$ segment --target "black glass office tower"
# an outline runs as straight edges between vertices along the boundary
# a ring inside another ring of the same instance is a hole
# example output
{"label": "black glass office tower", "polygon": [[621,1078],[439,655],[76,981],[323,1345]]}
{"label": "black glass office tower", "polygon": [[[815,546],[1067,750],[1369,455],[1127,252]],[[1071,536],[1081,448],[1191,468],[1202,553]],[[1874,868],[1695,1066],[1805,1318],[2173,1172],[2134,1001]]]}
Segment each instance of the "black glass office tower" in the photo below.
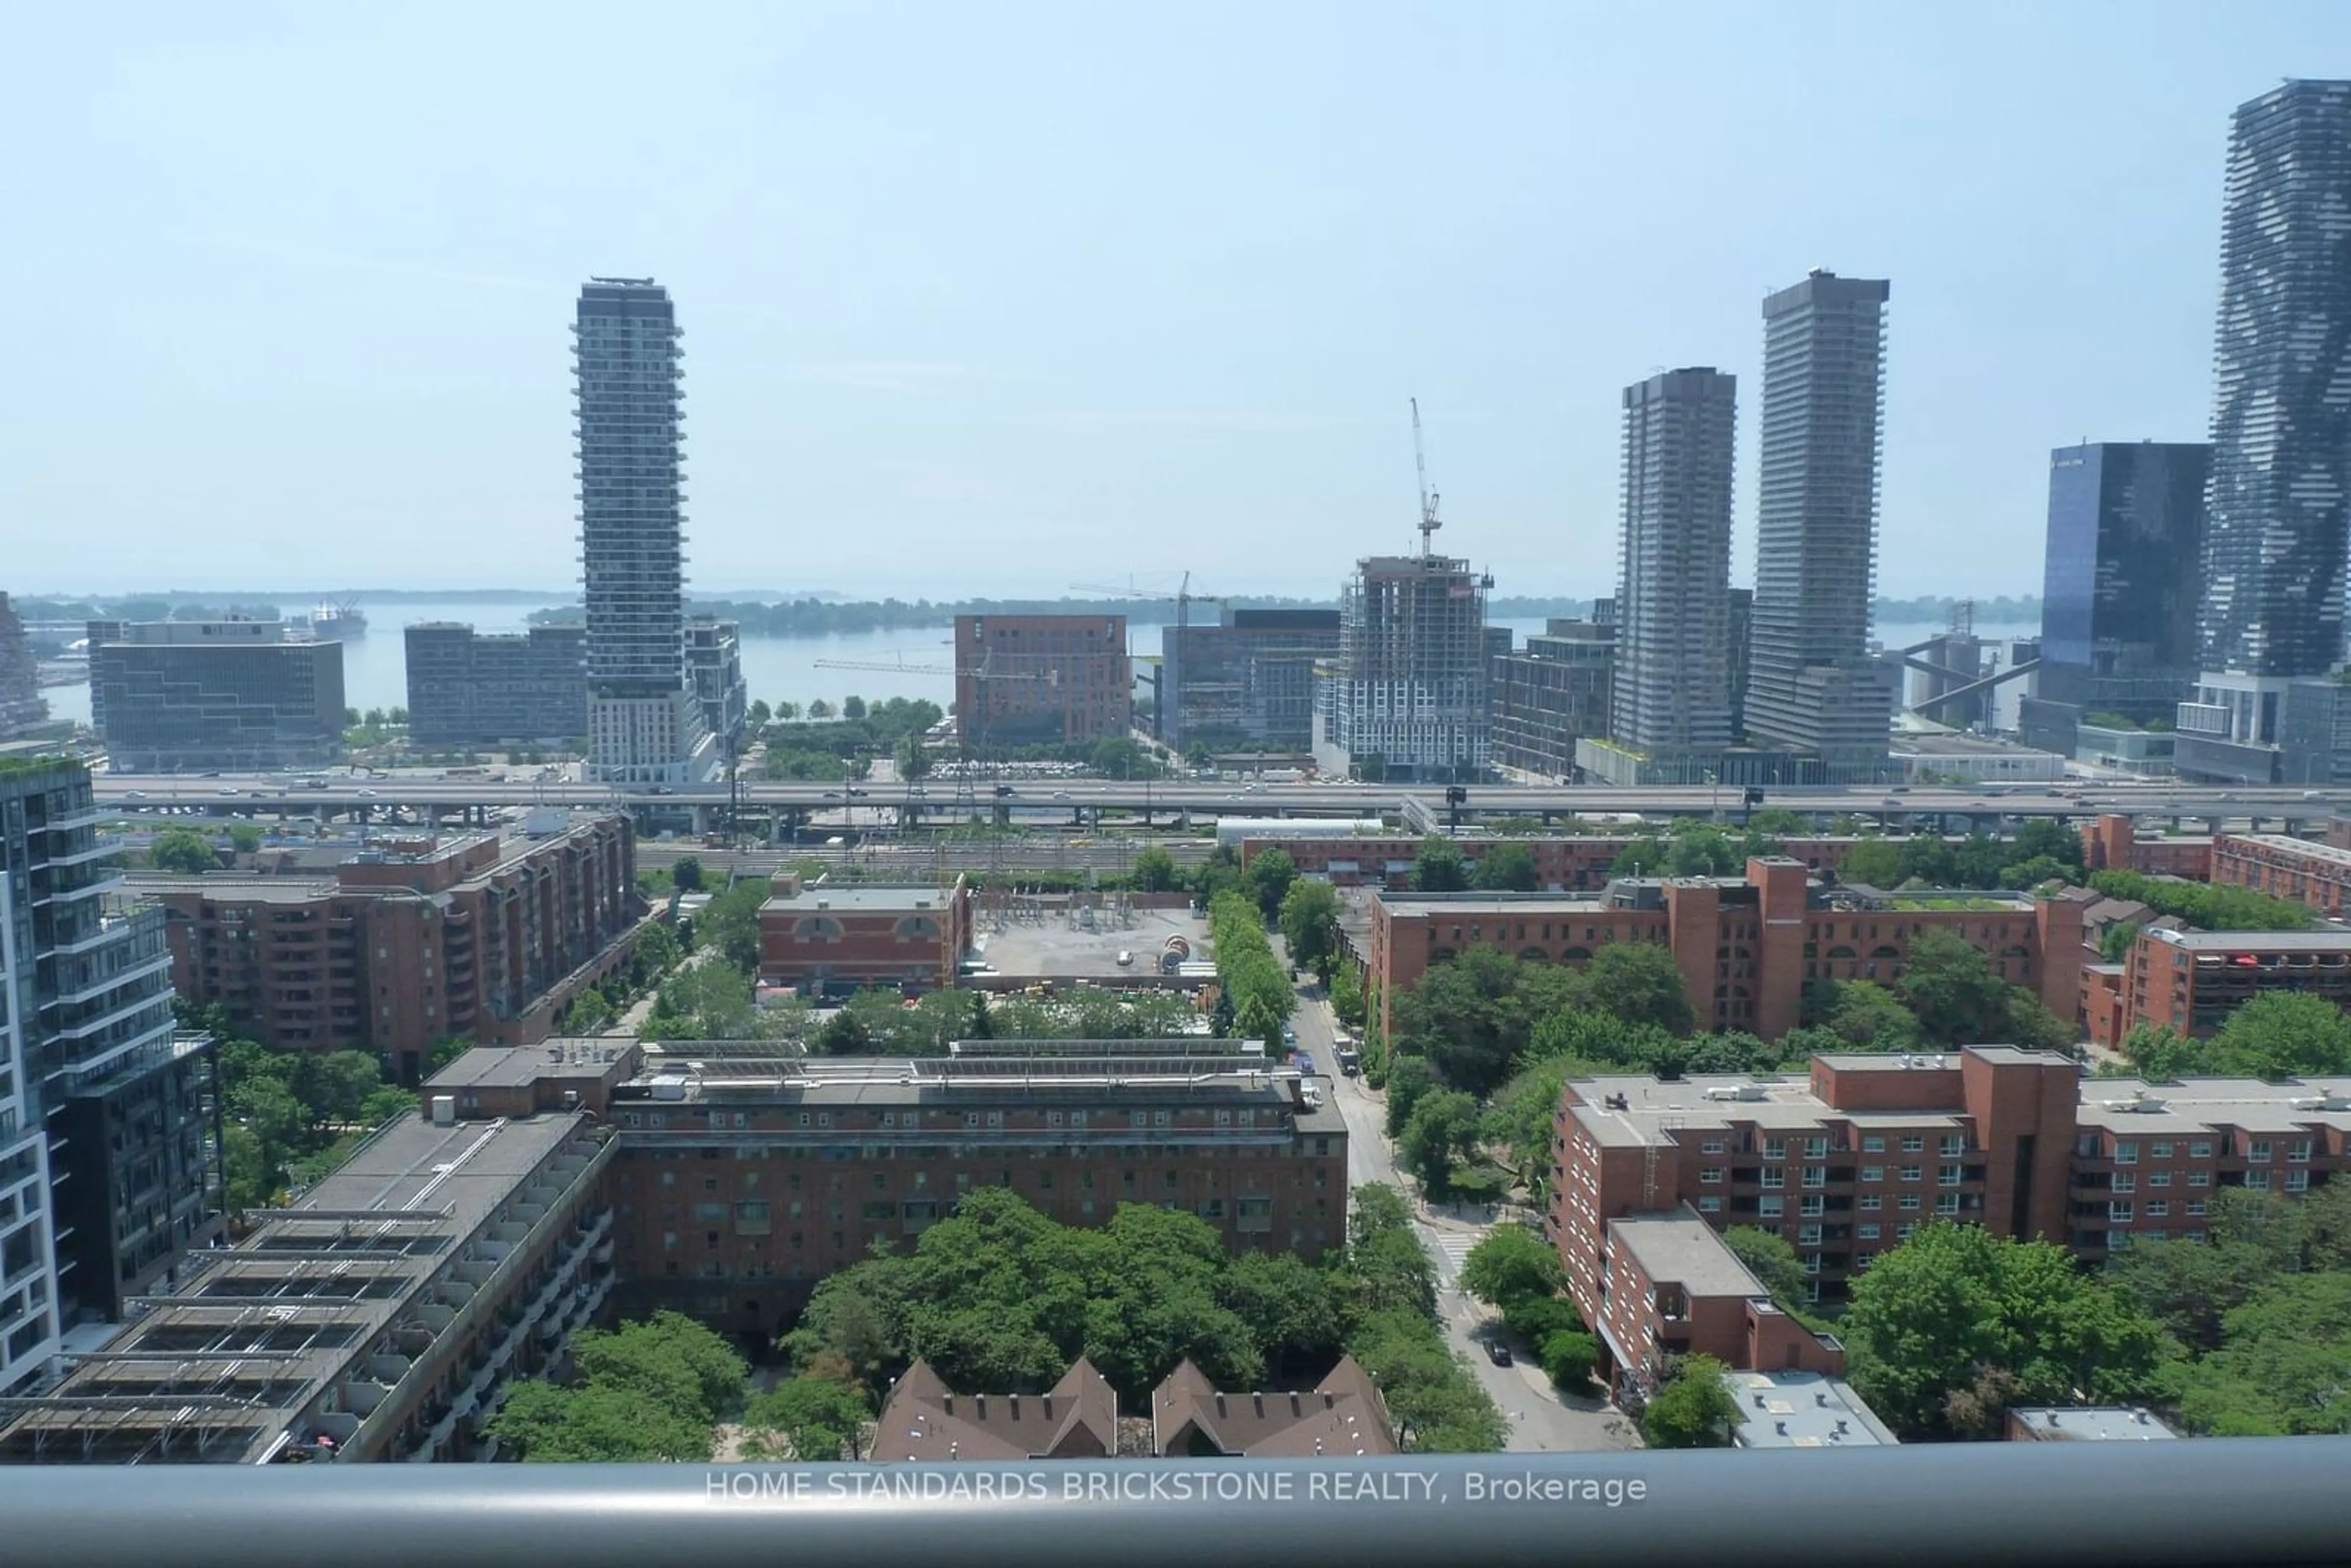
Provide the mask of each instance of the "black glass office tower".
{"label": "black glass office tower", "polygon": [[2085,719],[2171,723],[2176,705],[2193,691],[2200,656],[2197,631],[2206,487],[2211,448],[2204,443],[2093,443],[2057,449],[2051,455],[2043,609],[2042,668],[2019,716],[2025,743],[2069,756],[2076,750],[2076,726]]}

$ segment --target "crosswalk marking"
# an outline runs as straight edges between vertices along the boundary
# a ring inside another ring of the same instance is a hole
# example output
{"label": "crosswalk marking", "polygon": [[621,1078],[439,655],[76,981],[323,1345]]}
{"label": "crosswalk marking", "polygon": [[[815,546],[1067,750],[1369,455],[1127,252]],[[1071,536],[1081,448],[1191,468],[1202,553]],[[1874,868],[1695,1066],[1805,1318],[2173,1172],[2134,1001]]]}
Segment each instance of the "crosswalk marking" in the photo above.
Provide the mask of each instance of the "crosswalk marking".
{"label": "crosswalk marking", "polygon": [[1447,1231],[1437,1233],[1435,1239],[1436,1249],[1443,1262],[1442,1276],[1448,1281],[1458,1278],[1468,1255],[1481,1238],[1475,1234]]}

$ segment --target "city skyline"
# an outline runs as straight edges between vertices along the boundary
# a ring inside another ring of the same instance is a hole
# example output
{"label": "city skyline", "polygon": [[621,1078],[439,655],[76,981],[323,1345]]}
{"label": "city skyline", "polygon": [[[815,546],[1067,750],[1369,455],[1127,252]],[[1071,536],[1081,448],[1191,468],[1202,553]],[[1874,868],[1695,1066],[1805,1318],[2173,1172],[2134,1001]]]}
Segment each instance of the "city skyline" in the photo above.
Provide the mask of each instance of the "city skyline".
{"label": "city skyline", "polygon": [[[1647,19],[1506,8],[1436,26],[1395,9],[1369,12],[1304,119],[1290,68],[1329,46],[1311,7],[1268,19],[1261,65],[1232,68],[1220,26],[1113,18],[1041,52],[942,25],[871,81],[862,18],[814,12],[796,28],[697,16],[648,47],[700,52],[725,36],[730,68],[672,108],[654,72],[652,141],[621,160],[647,201],[614,207],[540,100],[612,69],[526,21],[492,17],[423,136],[378,142],[371,104],[427,71],[405,34],[324,16],[247,55],[169,15],[97,41],[70,17],[42,17],[28,43],[99,68],[37,82],[11,116],[74,154],[29,174],[27,280],[53,302],[26,348],[54,377],[5,409],[25,452],[0,479],[0,512],[30,523],[9,584],[19,593],[97,590],[81,540],[193,588],[277,576],[197,544],[256,519],[306,531],[302,575],[424,589],[545,581],[536,543],[567,511],[547,362],[549,306],[590,270],[652,272],[695,300],[702,486],[694,587],[813,582],[856,596],[1035,591],[1005,538],[1068,549],[1112,518],[1136,542],[1179,528],[1210,590],[1329,596],[1350,560],[1405,546],[1414,517],[1405,398],[1423,399],[1434,465],[1503,592],[1603,592],[1614,528],[1614,391],[1662,364],[1712,362],[1756,385],[1748,314],[1766,286],[1817,262],[1904,280],[1905,401],[1888,428],[1883,585],[1888,593],[2028,591],[2047,450],[2068,438],[2195,440],[2207,418],[2216,124],[2266,81],[2351,33],[2330,8],[2078,7],[2029,20],[2043,47],[2021,61],[1995,24],[1956,38],[1925,17],[1849,30],[1813,69],[1871,84],[1828,108],[1786,99],[1769,28],[1731,13],[1695,42]],[[1620,59],[1673,47],[1705,109],[1671,135],[1619,151]],[[1236,77],[1229,124],[1208,138],[1137,114],[1210,50]],[[1828,128],[1858,157],[1836,179],[1760,179],[1774,146]],[[259,106],[293,102],[313,126],[283,179],[248,169]],[[773,539],[872,538],[887,529],[905,549],[778,569]],[[822,93],[774,95],[762,84],[805,41],[841,66]],[[149,144],[78,131],[110,114],[190,128]],[[1418,80],[1439,112],[1395,124],[1393,86]],[[1741,481],[1733,576],[1752,559],[1752,482]],[[1646,256],[1637,288],[1614,281],[1618,240]],[[1103,567],[1122,576],[1158,565],[1139,544]],[[2095,49],[2114,69],[2087,78],[2057,64]],[[223,110],[208,120],[179,100],[197,81]],[[810,125],[842,116],[874,134],[819,137]],[[2059,372],[2014,383],[2006,368],[2027,358]],[[1956,560],[1938,547],[1958,534],[1987,545]],[[1397,240],[1397,203],[1431,209]],[[2047,183],[2053,159],[2099,178]],[[335,189],[298,211],[277,192]],[[423,178],[462,144],[455,179]]]}

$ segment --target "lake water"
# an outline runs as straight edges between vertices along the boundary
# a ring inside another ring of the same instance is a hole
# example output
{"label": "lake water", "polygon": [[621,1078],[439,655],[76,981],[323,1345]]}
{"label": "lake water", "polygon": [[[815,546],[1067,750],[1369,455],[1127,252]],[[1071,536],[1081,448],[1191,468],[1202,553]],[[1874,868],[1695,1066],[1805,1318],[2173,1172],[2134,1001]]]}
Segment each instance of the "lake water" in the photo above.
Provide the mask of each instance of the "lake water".
{"label": "lake water", "polygon": [[[842,696],[927,698],[946,707],[953,699],[951,625],[815,637],[745,639],[741,657],[750,698],[800,703],[821,697],[837,704]],[[358,601],[370,621],[367,633],[344,643],[346,705],[362,709],[406,705],[403,627],[434,620],[465,622],[486,633],[526,630],[534,603],[371,600]],[[82,684],[48,688],[45,693],[55,717],[88,723],[91,715],[89,687]],[[1138,658],[1158,654],[1161,642],[1160,625],[1130,622],[1132,651]],[[1878,634],[1890,646],[1909,646],[1941,630],[1938,627],[1887,625]],[[1982,627],[1978,633],[1988,642],[2036,634],[2037,627]],[[1545,630],[1541,619],[1497,622],[1512,629],[1516,643]],[[904,670],[832,669],[820,666],[831,662],[911,666]],[[2015,698],[2003,687],[2004,711],[2012,716]],[[298,607],[282,602],[280,612],[293,614]]]}

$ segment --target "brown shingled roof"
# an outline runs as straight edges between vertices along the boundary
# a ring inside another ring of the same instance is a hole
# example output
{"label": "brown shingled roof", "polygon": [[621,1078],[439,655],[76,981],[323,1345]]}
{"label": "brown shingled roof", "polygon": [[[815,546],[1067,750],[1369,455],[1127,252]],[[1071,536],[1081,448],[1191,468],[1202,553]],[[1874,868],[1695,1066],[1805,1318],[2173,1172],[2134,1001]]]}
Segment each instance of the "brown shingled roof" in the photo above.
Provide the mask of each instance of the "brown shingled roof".
{"label": "brown shingled roof", "polygon": [[1384,1455],[1397,1452],[1384,1406],[1371,1378],[1352,1357],[1345,1358],[1311,1391],[1229,1394],[1215,1391],[1200,1369],[1186,1358],[1153,1394],[1154,1452],[1163,1457],[1181,1457],[1194,1451],[1196,1443],[1226,1456],[1303,1457],[1317,1453]]}
{"label": "brown shingled roof", "polygon": [[1116,1453],[1116,1394],[1090,1362],[1081,1357],[1047,1395],[956,1395],[926,1363],[915,1363],[893,1386],[880,1416],[871,1460],[877,1463],[1103,1458]]}

